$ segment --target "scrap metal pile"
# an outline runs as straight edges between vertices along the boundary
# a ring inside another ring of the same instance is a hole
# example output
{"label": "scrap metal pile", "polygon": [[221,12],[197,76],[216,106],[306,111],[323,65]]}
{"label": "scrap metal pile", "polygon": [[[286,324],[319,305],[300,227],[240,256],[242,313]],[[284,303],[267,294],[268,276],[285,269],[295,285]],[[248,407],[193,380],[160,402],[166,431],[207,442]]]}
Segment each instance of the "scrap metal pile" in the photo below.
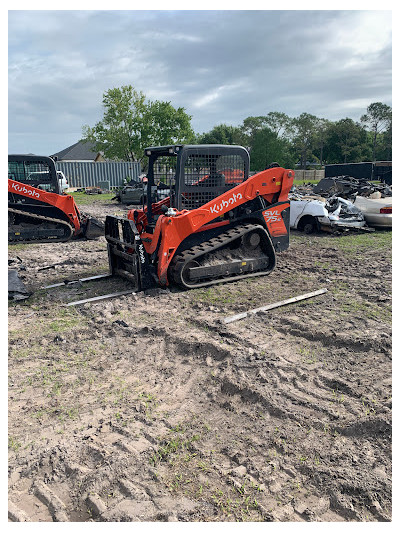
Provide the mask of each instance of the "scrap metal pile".
{"label": "scrap metal pile", "polygon": [[391,226],[391,209],[392,187],[384,183],[373,183],[365,179],[359,179],[349,176],[325,177],[316,185],[309,184],[297,187],[293,187],[289,195],[291,202],[290,227],[309,233],[319,230],[331,232],[340,232],[354,230],[373,231],[368,225],[372,225],[369,211],[378,208],[373,205],[373,201],[384,202],[386,211],[386,217],[390,219],[376,225]]}
{"label": "scrap metal pile", "polygon": [[365,179],[359,179],[349,176],[342,176],[338,177],[326,177],[313,187],[313,193],[326,197],[339,196],[343,198],[352,200],[357,196],[369,197],[374,194],[373,198],[388,197],[392,197],[392,187],[384,183],[375,184]]}

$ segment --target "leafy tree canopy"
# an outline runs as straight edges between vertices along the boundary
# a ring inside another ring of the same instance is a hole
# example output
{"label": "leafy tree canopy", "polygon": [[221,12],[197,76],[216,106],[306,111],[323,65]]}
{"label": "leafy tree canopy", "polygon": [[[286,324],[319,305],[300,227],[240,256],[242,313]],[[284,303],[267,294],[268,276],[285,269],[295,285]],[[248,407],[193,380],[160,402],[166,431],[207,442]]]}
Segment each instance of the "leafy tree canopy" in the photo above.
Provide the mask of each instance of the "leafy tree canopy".
{"label": "leafy tree canopy", "polygon": [[294,166],[295,162],[291,148],[290,143],[286,140],[278,137],[277,133],[273,131],[268,127],[264,127],[256,132],[252,143],[251,151],[250,166],[251,170],[260,170],[264,169],[273,162],[277,162],[281,166],[291,168]]}
{"label": "leafy tree canopy", "polygon": [[149,146],[191,142],[194,140],[194,133],[191,126],[191,118],[182,107],[175,109],[170,102],[162,101],[147,101],[144,94],[135,90],[132,85],[110,89],[103,96],[103,105],[104,111],[102,120],[96,123],[94,127],[84,126],[83,131],[84,139],[93,142],[96,150],[103,152],[106,158],[110,159],[130,161],[144,161],[144,149]]}
{"label": "leafy tree canopy", "polygon": [[219,124],[210,131],[202,134],[197,137],[197,144],[224,144],[228,145],[241,144],[243,143],[243,135],[241,129],[237,127],[224,124]]}
{"label": "leafy tree canopy", "polygon": [[327,158],[330,163],[343,163],[358,162],[364,160],[369,160],[368,136],[365,130],[358,124],[349,118],[345,118],[338,121],[332,125],[328,133],[327,144]]}
{"label": "leafy tree canopy", "polygon": [[387,105],[380,102],[376,102],[371,104],[367,107],[367,113],[361,116],[361,123],[363,124],[372,131],[379,133],[391,126],[392,116],[392,111],[391,107]]}
{"label": "leafy tree canopy", "polygon": [[367,108],[367,113],[361,116],[361,123],[373,133],[372,142],[372,157],[374,161],[376,158],[377,147],[379,142],[378,135],[383,132],[389,129],[391,130],[392,120],[392,111],[391,107],[380,102],[371,103]]}
{"label": "leafy tree canopy", "polygon": [[299,117],[292,119],[292,126],[293,130],[292,137],[292,141],[296,150],[300,156],[301,168],[305,169],[308,161],[314,160],[313,151],[315,144],[315,133],[318,127],[319,121],[318,117],[307,113],[302,113]]}
{"label": "leafy tree canopy", "polygon": [[144,156],[144,149],[148,146],[165,145],[177,143],[222,144],[230,145],[237,144],[245,146],[250,152],[252,170],[260,170],[273,161],[292,168],[298,163],[305,169],[309,163],[320,165],[328,163],[354,162],[376,160],[392,160],[392,107],[380,102],[371,103],[358,123],[347,117],[335,122],[307,113],[292,118],[282,112],[272,111],[265,115],[251,116],[244,119],[242,125],[234,126],[223,123],[215,126],[208,132],[195,135],[191,126],[191,118],[183,107],[175,108],[167,101],[148,101],[144,94],[135,90],[131,85],[121,87],[108,90],[103,96],[104,118],[93,127],[83,126],[84,139],[94,142],[96,150],[104,152],[105,158],[128,161],[141,161],[145,167],[147,160]]}

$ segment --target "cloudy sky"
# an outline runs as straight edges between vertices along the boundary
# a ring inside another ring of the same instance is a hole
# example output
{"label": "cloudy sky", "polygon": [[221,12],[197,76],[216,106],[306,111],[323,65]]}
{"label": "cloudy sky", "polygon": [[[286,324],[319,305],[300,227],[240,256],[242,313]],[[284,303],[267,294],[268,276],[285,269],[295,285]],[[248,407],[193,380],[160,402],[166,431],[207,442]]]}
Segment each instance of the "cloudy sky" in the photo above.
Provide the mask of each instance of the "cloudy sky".
{"label": "cloudy sky", "polygon": [[191,116],[195,132],[202,133],[221,123],[239,125],[247,116],[264,115],[271,111],[281,111],[293,117],[305,112],[332,120],[348,117],[358,121],[370,103],[379,101],[392,106],[391,79],[391,11],[289,11],[30,11],[9,11],[8,25],[9,45],[9,153],[34,153],[47,155],[61,150],[81,139],[83,124],[92,126],[102,118],[102,95],[110,88],[131,84],[151,99],[169,100],[175,107],[183,106]]}

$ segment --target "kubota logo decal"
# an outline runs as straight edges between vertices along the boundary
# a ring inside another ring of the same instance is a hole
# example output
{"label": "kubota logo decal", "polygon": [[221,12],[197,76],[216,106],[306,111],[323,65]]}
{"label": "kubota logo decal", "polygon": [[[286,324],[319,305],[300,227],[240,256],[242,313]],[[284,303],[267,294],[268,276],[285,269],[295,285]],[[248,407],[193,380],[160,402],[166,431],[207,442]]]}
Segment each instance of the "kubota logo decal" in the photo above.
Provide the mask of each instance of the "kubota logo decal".
{"label": "kubota logo decal", "polygon": [[22,186],[16,183],[12,183],[12,187],[16,192],[21,193],[27,194],[33,197],[35,197],[40,198],[40,194],[34,190],[32,189],[28,189],[24,186]]}
{"label": "kubota logo decal", "polygon": [[236,195],[235,193],[227,200],[223,200],[218,204],[214,204],[214,206],[210,207],[210,211],[211,213],[215,213],[217,214],[222,211],[226,208],[230,206],[235,204],[237,201],[242,199],[243,197],[241,193],[237,193]]}

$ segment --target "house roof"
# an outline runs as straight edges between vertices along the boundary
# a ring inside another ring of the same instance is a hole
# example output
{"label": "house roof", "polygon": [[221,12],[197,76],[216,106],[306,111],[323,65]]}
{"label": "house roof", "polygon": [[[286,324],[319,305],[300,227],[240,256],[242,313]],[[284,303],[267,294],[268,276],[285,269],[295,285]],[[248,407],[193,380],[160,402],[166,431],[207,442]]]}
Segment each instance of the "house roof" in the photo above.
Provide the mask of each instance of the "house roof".
{"label": "house roof", "polygon": [[69,160],[86,161],[84,160],[93,161],[96,159],[99,154],[99,152],[94,151],[94,145],[87,141],[78,141],[78,142],[69,147],[64,149],[59,152],[52,155],[52,157],[57,157],[57,160],[62,160],[67,161]]}

